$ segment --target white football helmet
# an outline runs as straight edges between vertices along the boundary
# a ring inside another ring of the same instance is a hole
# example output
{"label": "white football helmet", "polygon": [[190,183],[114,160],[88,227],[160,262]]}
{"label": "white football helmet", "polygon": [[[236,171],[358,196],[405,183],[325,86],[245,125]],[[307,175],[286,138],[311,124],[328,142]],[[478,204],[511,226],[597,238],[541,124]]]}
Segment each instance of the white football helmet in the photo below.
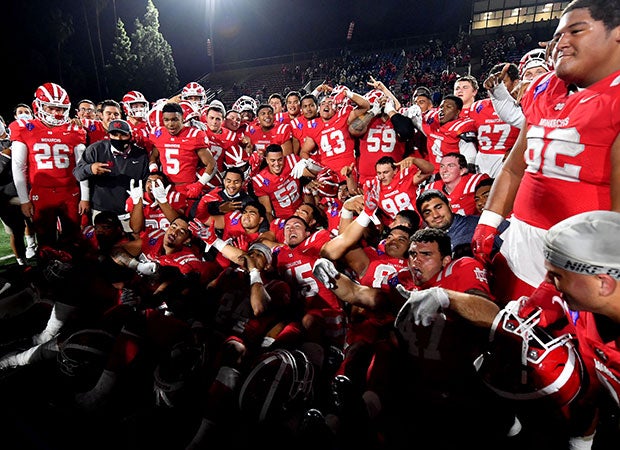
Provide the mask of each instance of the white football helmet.
{"label": "white football helmet", "polygon": [[258,108],[258,104],[256,100],[251,97],[245,95],[238,98],[232,105],[231,109],[240,113],[246,110],[252,110],[253,113],[256,114]]}
{"label": "white football helmet", "polygon": [[530,51],[524,54],[520,60],[518,65],[519,75],[520,78],[523,78],[524,73],[529,69],[536,67],[543,67],[546,71],[550,70],[550,66],[547,60],[546,55],[546,50],[542,48],[538,48]]}

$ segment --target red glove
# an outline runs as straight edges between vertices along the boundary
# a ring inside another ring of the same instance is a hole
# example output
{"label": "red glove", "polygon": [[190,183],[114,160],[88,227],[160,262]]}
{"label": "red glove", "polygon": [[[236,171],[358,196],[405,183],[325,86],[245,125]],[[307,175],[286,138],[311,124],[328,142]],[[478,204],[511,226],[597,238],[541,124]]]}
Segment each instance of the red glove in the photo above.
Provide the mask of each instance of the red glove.
{"label": "red glove", "polygon": [[493,250],[494,241],[497,234],[497,228],[489,225],[481,224],[477,224],[472,240],[472,250],[475,258],[486,266],[490,265],[491,259],[491,254]]}
{"label": "red glove", "polygon": [[491,257],[493,249],[494,242],[498,232],[498,228],[504,219],[501,215],[490,210],[485,209],[482,213],[472,239],[472,250],[475,258],[484,264],[489,265],[491,261]]}
{"label": "red glove", "polygon": [[185,186],[185,194],[188,199],[196,199],[201,197],[203,190],[205,187],[203,184],[198,181],[193,183],[192,183]]}
{"label": "red glove", "polygon": [[234,246],[246,252],[247,252],[248,249],[250,244],[245,234],[239,234],[235,239]]}
{"label": "red glove", "polygon": [[215,222],[212,222],[208,228],[201,222],[195,219],[189,223],[189,227],[193,234],[202,240],[206,244],[209,249],[216,240],[217,236],[215,230]]}
{"label": "red glove", "polygon": [[380,183],[378,179],[374,178],[366,181],[364,188],[364,211],[370,218],[374,215],[379,205]]}

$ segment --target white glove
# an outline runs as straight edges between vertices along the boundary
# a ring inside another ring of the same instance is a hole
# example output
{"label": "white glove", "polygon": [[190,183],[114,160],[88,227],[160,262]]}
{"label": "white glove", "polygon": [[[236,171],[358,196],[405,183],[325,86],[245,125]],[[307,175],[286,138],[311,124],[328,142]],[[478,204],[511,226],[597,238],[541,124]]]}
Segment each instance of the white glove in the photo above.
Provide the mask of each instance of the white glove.
{"label": "white glove", "polygon": [[156,201],[161,204],[169,202],[168,201],[167,197],[172,185],[168,185],[167,187],[164,187],[162,180],[158,179],[151,185],[151,192]]}
{"label": "white glove", "polygon": [[389,98],[388,98],[385,104],[384,108],[384,112],[385,114],[389,114],[391,112],[396,112],[394,103],[393,99]]}
{"label": "white glove", "polygon": [[139,185],[135,185],[136,180],[131,178],[130,183],[130,188],[127,192],[130,196],[134,205],[138,204],[139,200],[143,200],[143,187],[142,180],[137,180]]}
{"label": "white glove", "polygon": [[314,276],[324,284],[327,288],[331,289],[335,289],[336,285],[333,281],[340,275],[334,264],[331,260],[324,258],[319,258],[315,263],[313,268],[313,272]]}
{"label": "white glove", "polygon": [[306,169],[308,162],[308,160],[302,158],[296,163],[291,172],[291,176],[294,178],[298,179],[302,177],[305,169]]}
{"label": "white glove", "polygon": [[148,276],[155,274],[158,266],[156,262],[153,261],[141,262],[135,259],[130,261],[128,266],[135,271],[141,275]]}
{"label": "white glove", "polygon": [[310,158],[306,159],[302,159],[296,163],[291,172],[291,176],[298,179],[303,175],[304,169],[308,168],[307,169],[313,172],[317,173],[324,169],[323,167]]}
{"label": "white glove", "polygon": [[420,107],[417,105],[412,105],[407,109],[405,114],[404,115],[411,119],[414,125],[417,129],[421,129],[422,125],[422,113]]}
{"label": "white glove", "polygon": [[428,326],[432,324],[441,314],[441,309],[449,307],[450,303],[448,295],[444,289],[437,287],[416,291],[408,291],[400,284],[396,286],[396,290],[407,300],[400,310],[395,321],[395,327],[401,329],[408,322],[413,322],[417,325]]}
{"label": "white glove", "polygon": [[379,101],[377,99],[373,104],[371,109],[368,111],[373,114],[374,117],[381,115],[382,107]]}
{"label": "white glove", "polygon": [[593,445],[593,440],[596,433],[590,434],[592,435],[574,437],[570,437],[569,441],[568,450],[590,450]]}

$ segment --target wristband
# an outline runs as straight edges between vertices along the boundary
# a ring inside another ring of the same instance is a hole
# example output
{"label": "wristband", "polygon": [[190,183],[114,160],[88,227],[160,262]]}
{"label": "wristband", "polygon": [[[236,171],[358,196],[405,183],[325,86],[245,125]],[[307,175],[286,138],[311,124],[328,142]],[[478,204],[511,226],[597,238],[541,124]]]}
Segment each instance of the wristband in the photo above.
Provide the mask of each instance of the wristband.
{"label": "wristband", "polygon": [[158,171],[158,167],[157,163],[150,163],[148,167],[149,168],[149,172],[154,172]]}
{"label": "wristband", "polygon": [[213,177],[214,176],[216,171],[214,169],[211,174],[210,174],[205,171],[198,179],[198,180],[202,185],[206,185]]}
{"label": "wristband", "polygon": [[341,218],[346,219],[352,219],[354,214],[353,215],[353,211],[343,208],[340,214]]}
{"label": "wristband", "polygon": [[220,238],[216,238],[212,245],[215,248],[220,252],[224,249],[223,248],[228,244]]}
{"label": "wristband", "polygon": [[128,268],[133,269],[131,270],[136,270],[137,267],[139,263],[139,261],[135,259],[131,259],[128,264]]}
{"label": "wristband", "polygon": [[345,96],[350,99],[352,99],[354,95],[354,93],[350,90],[347,89],[345,92]]}
{"label": "wristband", "polygon": [[490,210],[485,209],[482,213],[478,222],[478,224],[490,226],[497,229],[504,219],[501,215],[497,213]]}
{"label": "wristband", "polygon": [[249,271],[250,279],[250,283],[251,285],[257,283],[263,283],[259,270],[255,268],[254,268]]}
{"label": "wristband", "polygon": [[355,220],[359,225],[363,227],[367,227],[371,221],[371,217],[364,211],[363,210]]}

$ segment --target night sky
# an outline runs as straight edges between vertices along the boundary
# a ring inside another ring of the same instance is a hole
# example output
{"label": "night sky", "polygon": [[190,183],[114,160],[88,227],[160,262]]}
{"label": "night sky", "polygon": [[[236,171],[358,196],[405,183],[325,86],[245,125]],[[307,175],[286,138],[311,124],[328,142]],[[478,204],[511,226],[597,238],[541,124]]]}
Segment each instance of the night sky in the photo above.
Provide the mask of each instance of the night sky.
{"label": "night sky", "polygon": [[[210,71],[210,58],[207,54],[206,42],[210,34],[207,10],[210,1],[216,2],[212,29],[217,64],[221,63],[345,46],[347,30],[351,21],[355,22],[352,44],[457,30],[460,25],[467,26],[472,1],[453,0],[404,1],[350,0],[314,1],[280,0],[153,0],[159,12],[160,30],[171,46],[181,85],[198,78]],[[95,82],[95,64],[92,54],[98,59],[100,54],[95,17],[95,0],[23,0],[3,3],[4,78],[8,78],[8,87],[0,113],[7,119],[11,117],[12,109],[17,102],[31,103],[36,86],[49,81],[58,82],[68,91],[73,104],[85,96],[100,101]],[[110,51],[114,30],[114,16],[122,18],[129,35],[134,31],[134,20],[144,16],[146,0],[99,0],[101,12],[99,19],[103,54],[107,58]],[[58,65],[52,49],[57,44],[46,30],[54,26],[50,5],[61,8],[63,13],[72,17],[73,31],[62,47],[71,58],[71,63],[83,77],[74,85],[59,79]]]}

